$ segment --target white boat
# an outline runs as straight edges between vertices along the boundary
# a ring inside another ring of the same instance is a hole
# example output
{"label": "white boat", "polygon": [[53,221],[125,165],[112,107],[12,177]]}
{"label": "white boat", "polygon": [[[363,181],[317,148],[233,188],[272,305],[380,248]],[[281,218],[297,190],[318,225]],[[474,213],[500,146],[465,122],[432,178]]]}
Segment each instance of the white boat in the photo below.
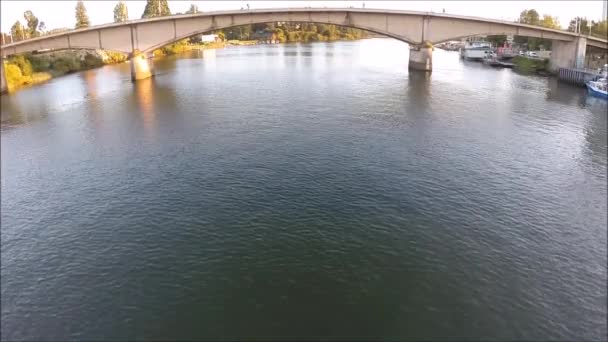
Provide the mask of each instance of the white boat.
{"label": "white boat", "polygon": [[482,61],[486,55],[492,52],[491,43],[484,41],[473,41],[471,42],[467,42],[464,47],[460,51],[461,57],[467,60],[473,60]]}
{"label": "white boat", "polygon": [[592,95],[603,98],[608,99],[608,80],[605,78],[601,78],[596,81],[590,81],[586,83],[587,88],[589,93]]}

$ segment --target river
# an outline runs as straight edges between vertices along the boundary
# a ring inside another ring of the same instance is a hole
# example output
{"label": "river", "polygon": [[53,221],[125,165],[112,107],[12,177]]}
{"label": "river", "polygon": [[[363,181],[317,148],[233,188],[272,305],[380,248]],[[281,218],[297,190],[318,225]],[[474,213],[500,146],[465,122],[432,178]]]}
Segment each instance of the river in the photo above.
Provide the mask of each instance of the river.
{"label": "river", "polygon": [[432,75],[407,71],[408,45],[387,38],[344,42],[241,47],[202,51],[155,61],[157,77],[132,84],[127,63],[66,76],[2,97],[1,164],[1,331],[3,340],[136,340],[263,339],[598,340],[606,337],[607,299],[607,103],[586,96],[585,90],[540,77],[532,77],[462,61],[455,52],[435,51]]}

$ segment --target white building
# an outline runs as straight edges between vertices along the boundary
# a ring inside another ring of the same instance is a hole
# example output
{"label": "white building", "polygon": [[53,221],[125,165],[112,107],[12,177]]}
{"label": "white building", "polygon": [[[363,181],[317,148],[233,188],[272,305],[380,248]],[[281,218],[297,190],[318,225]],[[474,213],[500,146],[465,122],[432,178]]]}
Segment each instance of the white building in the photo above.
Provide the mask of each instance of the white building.
{"label": "white building", "polygon": [[201,41],[204,42],[215,42],[220,40],[219,36],[216,34],[210,34],[206,35],[201,35]]}
{"label": "white building", "polygon": [[603,5],[602,20],[608,20],[608,0],[603,0]]}

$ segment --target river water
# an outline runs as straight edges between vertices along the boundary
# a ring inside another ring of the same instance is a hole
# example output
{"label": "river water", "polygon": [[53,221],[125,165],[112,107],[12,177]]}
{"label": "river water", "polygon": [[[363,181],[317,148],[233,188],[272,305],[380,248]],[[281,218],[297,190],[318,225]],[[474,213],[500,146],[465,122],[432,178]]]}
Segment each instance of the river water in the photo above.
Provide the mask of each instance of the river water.
{"label": "river water", "polygon": [[459,60],[457,53],[435,50],[433,74],[407,73],[408,45],[387,38],[364,41],[227,48],[156,60],[157,77],[131,84],[128,63],[66,76],[2,97],[1,164],[1,244],[2,338],[7,340],[206,339],[408,339],[599,340],[606,337],[607,225],[607,102],[587,97],[585,91],[546,78],[525,76]]}

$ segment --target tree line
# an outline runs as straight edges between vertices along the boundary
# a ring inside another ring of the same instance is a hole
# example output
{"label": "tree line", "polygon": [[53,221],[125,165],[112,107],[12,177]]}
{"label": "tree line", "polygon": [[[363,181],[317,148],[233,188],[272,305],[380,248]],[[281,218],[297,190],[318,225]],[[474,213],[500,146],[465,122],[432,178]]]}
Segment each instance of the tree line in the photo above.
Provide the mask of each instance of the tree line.
{"label": "tree line", "polygon": [[[608,36],[607,21],[588,21],[586,18],[576,17],[569,22],[568,31],[580,33],[584,35],[588,35],[595,36],[606,39]],[[558,18],[546,14],[541,17],[535,9],[523,10],[516,22],[531,25],[560,30],[561,28]],[[551,40],[547,39],[519,36],[514,36],[514,42],[518,44],[527,46],[528,50],[551,49]],[[505,35],[497,35],[495,36],[489,36],[487,40],[498,46],[503,44],[507,38]]]}

